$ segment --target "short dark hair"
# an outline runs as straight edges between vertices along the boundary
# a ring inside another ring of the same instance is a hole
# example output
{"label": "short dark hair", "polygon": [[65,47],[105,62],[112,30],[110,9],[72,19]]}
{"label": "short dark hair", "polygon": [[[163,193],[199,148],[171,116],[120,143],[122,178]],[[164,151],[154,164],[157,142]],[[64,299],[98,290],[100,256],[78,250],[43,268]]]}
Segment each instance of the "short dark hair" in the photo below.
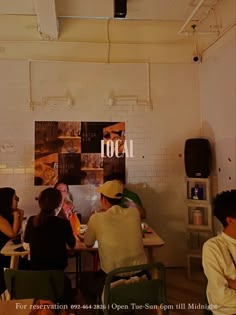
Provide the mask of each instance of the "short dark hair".
{"label": "short dark hair", "polygon": [[41,226],[45,224],[48,220],[49,217],[54,215],[55,213],[55,209],[59,207],[62,200],[62,196],[60,191],[55,188],[47,188],[42,191],[39,196],[38,200],[39,206],[41,210],[39,214],[38,215],[34,217],[34,226]]}
{"label": "short dark hair", "polygon": [[61,202],[62,198],[60,191],[55,188],[48,188],[44,190],[43,190],[39,196],[39,205],[42,212],[50,213],[57,208],[58,208]]}
{"label": "short dark hair", "polygon": [[236,218],[236,190],[234,189],[235,190],[226,191],[220,192],[222,193],[217,194],[213,201],[213,212],[215,217],[221,222],[225,228],[228,224],[226,219],[227,217]]}
{"label": "short dark hair", "polygon": [[105,198],[111,205],[119,205],[121,202],[121,198],[119,199],[115,198],[117,199],[113,198],[111,198],[106,196],[101,193],[101,196]]}

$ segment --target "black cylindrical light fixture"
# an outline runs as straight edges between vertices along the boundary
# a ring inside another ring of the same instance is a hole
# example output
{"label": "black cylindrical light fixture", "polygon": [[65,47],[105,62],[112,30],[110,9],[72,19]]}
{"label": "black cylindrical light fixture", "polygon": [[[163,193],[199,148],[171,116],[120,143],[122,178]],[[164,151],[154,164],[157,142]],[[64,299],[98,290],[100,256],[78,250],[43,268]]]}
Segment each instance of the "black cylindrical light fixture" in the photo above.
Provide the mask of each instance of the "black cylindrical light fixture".
{"label": "black cylindrical light fixture", "polygon": [[125,18],[127,13],[127,0],[114,0],[114,17],[117,18]]}

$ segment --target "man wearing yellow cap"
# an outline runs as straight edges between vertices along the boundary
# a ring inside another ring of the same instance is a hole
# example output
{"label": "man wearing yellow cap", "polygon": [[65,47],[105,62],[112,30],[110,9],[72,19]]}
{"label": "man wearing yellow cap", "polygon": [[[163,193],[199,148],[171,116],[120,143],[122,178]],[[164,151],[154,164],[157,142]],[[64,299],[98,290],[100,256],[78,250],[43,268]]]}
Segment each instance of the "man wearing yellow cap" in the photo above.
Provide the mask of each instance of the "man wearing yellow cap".
{"label": "man wearing yellow cap", "polygon": [[88,228],[83,239],[87,247],[92,247],[97,239],[98,243],[98,249],[101,269],[94,275],[94,284],[89,283],[89,287],[94,291],[89,293],[95,296],[93,298],[102,293],[106,274],[115,268],[132,265],[145,264],[147,259],[143,245],[142,237],[141,222],[139,213],[136,209],[130,208],[123,208],[119,205],[122,197],[123,187],[121,183],[117,180],[115,180],[106,182],[96,189],[101,195],[100,199],[101,205],[101,210],[90,217],[88,224]]}

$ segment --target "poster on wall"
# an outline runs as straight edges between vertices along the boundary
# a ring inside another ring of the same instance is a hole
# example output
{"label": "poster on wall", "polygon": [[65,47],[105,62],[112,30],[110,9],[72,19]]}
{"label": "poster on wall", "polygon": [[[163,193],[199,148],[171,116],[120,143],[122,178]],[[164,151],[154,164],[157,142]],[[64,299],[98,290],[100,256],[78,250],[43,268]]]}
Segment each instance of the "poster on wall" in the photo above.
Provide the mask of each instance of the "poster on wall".
{"label": "poster on wall", "polygon": [[125,153],[124,149],[125,137],[125,122],[84,122],[58,121],[35,121],[35,164],[34,183],[37,187],[41,185],[48,186],[53,186],[58,181],[62,181],[70,185],[79,185],[90,184],[97,185],[101,184],[112,176],[117,176],[125,178]]}

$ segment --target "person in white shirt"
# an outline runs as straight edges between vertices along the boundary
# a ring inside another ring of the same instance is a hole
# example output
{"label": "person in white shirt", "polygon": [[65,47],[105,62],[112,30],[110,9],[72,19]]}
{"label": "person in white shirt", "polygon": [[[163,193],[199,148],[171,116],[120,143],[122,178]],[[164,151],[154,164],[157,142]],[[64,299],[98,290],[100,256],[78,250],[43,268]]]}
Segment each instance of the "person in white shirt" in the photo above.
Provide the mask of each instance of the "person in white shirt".
{"label": "person in white shirt", "polygon": [[236,190],[232,190],[230,191],[225,191],[217,195],[213,202],[213,210],[214,216],[223,224],[223,232],[217,236],[213,237],[206,241],[203,247],[202,260],[204,271],[208,281],[207,286],[207,296],[209,305],[214,315],[236,314]]}

